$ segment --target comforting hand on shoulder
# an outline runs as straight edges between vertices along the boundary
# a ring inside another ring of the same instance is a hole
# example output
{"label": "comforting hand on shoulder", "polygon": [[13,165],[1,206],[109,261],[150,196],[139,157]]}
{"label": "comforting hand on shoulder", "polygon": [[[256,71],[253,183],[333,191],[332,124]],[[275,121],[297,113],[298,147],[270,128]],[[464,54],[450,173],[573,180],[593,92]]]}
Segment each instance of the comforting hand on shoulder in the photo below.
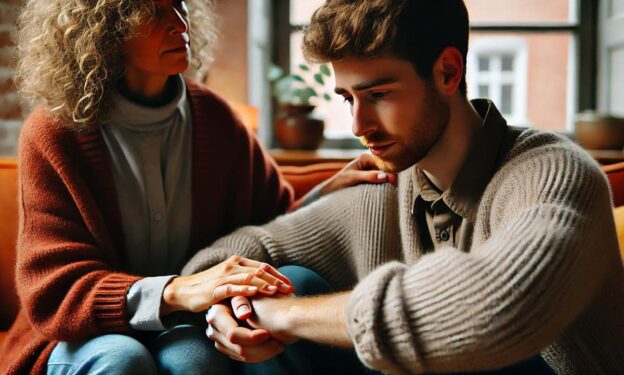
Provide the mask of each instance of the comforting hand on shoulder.
{"label": "comforting hand on shoulder", "polygon": [[373,156],[366,154],[362,154],[325,182],[319,193],[325,195],[344,188],[362,183],[373,183],[373,184],[390,182],[389,183],[395,184],[396,180],[396,175],[380,171],[374,162]]}

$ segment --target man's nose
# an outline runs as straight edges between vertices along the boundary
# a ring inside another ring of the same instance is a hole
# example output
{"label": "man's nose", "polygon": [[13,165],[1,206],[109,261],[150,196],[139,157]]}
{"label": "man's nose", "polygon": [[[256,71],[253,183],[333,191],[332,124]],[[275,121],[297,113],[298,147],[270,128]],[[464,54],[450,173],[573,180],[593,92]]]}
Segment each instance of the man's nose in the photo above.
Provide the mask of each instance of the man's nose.
{"label": "man's nose", "polygon": [[377,128],[377,124],[376,117],[369,107],[365,104],[360,104],[356,102],[353,105],[352,113],[353,117],[352,131],[355,136],[360,137],[364,136],[370,132],[374,132]]}

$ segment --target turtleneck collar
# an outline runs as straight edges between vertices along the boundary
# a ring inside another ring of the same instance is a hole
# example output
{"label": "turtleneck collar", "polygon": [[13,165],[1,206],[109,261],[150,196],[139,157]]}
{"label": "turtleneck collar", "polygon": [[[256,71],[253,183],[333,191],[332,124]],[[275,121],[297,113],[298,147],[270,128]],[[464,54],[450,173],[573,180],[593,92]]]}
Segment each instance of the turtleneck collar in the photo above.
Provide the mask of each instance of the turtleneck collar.
{"label": "turtleneck collar", "polygon": [[185,83],[181,75],[177,75],[170,78],[175,81],[173,86],[176,91],[175,97],[167,104],[157,107],[152,107],[139,104],[130,100],[117,91],[114,95],[112,102],[112,110],[106,123],[137,131],[151,131],[163,129],[173,124],[172,118],[179,113],[184,113],[184,104],[186,101],[186,88]]}

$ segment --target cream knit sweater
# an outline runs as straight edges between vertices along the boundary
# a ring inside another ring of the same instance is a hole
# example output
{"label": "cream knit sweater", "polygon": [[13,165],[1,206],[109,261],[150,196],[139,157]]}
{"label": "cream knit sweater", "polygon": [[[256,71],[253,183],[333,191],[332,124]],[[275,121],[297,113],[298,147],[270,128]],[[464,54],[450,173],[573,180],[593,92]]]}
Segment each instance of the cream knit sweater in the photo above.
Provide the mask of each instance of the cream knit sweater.
{"label": "cream knit sweater", "polygon": [[394,373],[448,372],[501,368],[540,353],[558,373],[587,373],[624,374],[624,273],[616,239],[608,184],[598,165],[573,143],[556,135],[527,130],[518,137],[486,188],[474,213],[474,232],[469,253],[451,247],[424,254],[419,239],[418,226],[412,214],[413,188],[410,169],[398,175],[398,186],[363,185],[339,191],[291,214],[283,216],[262,227],[244,227],[200,252],[188,263],[183,272],[192,273],[205,269],[235,254],[278,265],[297,264],[316,270],[338,290],[354,289],[347,307],[348,330],[360,359],[369,367]]}

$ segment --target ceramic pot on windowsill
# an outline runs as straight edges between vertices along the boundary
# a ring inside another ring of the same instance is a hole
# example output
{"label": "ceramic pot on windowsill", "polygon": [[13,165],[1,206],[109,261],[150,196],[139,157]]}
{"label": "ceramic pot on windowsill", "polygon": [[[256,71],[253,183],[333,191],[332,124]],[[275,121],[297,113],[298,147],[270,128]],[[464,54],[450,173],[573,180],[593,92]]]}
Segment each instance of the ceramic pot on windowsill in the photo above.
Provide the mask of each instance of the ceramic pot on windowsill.
{"label": "ceramic pot on windowsill", "polygon": [[323,121],[313,116],[312,113],[315,107],[310,105],[279,104],[278,111],[276,117],[275,128],[276,136],[282,148],[290,150],[315,150],[319,147],[323,140],[324,125]]}
{"label": "ceramic pot on windowsill", "polygon": [[612,116],[603,115],[593,111],[584,111],[576,116],[575,127],[575,136],[577,140],[584,148],[591,149],[616,150],[622,150],[624,146],[624,118],[620,118]]}

